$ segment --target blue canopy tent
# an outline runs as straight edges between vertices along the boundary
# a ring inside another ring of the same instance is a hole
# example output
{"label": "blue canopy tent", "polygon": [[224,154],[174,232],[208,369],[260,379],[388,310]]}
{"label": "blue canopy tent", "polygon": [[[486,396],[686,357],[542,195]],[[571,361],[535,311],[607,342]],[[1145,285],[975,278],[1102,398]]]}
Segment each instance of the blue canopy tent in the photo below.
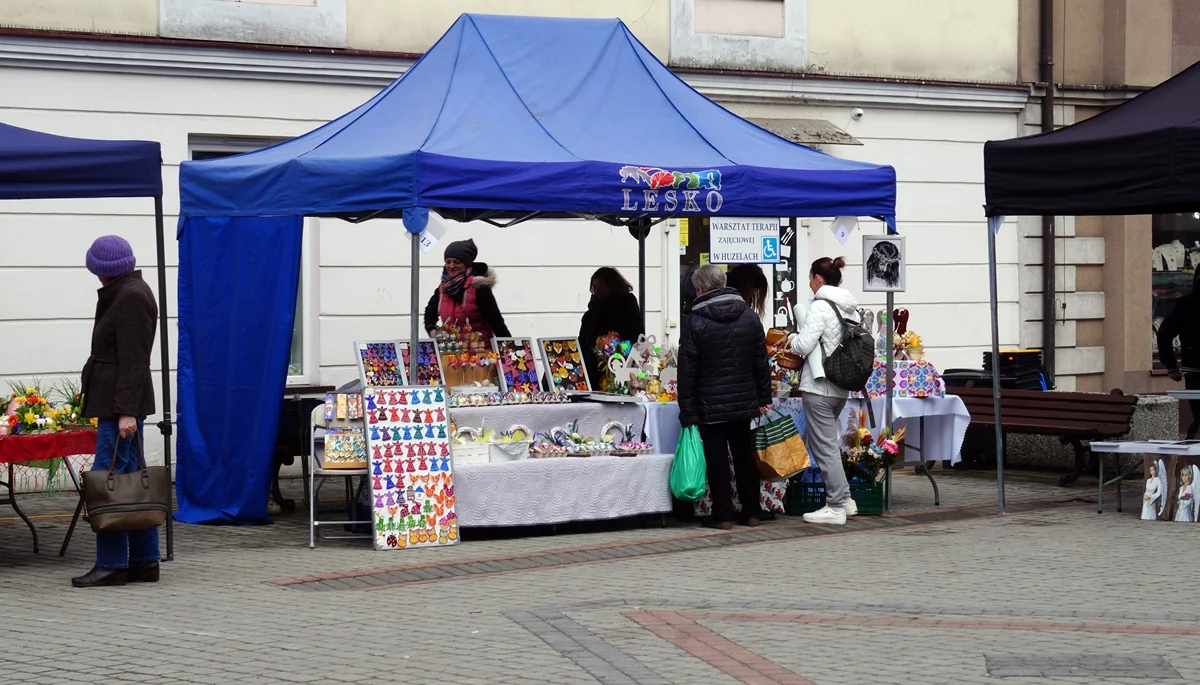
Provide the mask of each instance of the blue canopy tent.
{"label": "blue canopy tent", "polygon": [[[655,58],[620,21],[465,15],[404,75],[356,110],[303,136],[260,151],[211,161],[185,162],[181,168],[180,371],[180,519],[198,522],[265,522],[266,478],[273,432],[259,428],[248,438],[244,425],[273,426],[277,422],[292,322],[300,252],[300,223],[303,216],[337,217],[352,221],[402,216],[410,233],[420,233],[428,210],[456,220],[514,221],[559,217],[595,218],[641,231],[669,216],[894,216],[896,180],[893,168],[835,158],[785,140],[734,115],[692,89]],[[419,336],[418,243],[412,241],[412,340]]]}
{"label": "blue canopy tent", "polygon": [[[156,142],[99,140],[65,137],[25,129],[0,123],[0,200],[36,199],[154,197],[156,225],[163,415],[158,426],[164,437],[164,460],[169,472],[171,467],[171,428],[170,371],[167,319],[166,281],[160,144]],[[173,528],[169,517],[166,528],[167,558],[173,559]],[[78,507],[60,554],[64,554],[80,510]]]}

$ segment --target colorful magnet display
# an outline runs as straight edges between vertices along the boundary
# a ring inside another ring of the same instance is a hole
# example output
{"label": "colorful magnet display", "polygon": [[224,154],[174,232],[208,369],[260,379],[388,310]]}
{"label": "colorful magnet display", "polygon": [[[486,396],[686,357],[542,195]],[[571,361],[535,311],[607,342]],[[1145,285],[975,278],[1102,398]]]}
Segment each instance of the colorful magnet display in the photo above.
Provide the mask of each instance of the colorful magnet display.
{"label": "colorful magnet display", "polygon": [[324,449],[322,461],[322,469],[359,469],[368,467],[367,452],[367,445],[362,428],[350,428],[348,429],[331,429],[326,432],[324,439]]}
{"label": "colorful magnet display", "polygon": [[451,458],[447,393],[442,386],[407,386],[398,388],[367,388],[364,394],[367,406],[371,488],[374,529],[374,547],[378,550],[455,544],[459,541]]}
{"label": "colorful magnet display", "polygon": [[531,338],[493,338],[492,342],[493,348],[498,357],[500,385],[502,391],[533,392],[540,391],[536,360]]}
{"label": "colorful magnet display", "polygon": [[586,392],[592,389],[586,371],[578,340],[573,338],[556,339],[552,338],[538,339],[547,368],[547,376],[551,385],[551,390],[562,392],[579,391]]}
{"label": "colorful magnet display", "polygon": [[[438,349],[433,340],[418,340],[418,364],[416,384],[422,386],[444,385],[444,376]],[[406,373],[410,365],[410,343],[402,340],[399,344]]]}
{"label": "colorful magnet display", "polygon": [[405,372],[400,360],[396,341],[374,341],[356,343],[360,376],[364,381],[364,385],[374,387],[395,387],[405,385]]}

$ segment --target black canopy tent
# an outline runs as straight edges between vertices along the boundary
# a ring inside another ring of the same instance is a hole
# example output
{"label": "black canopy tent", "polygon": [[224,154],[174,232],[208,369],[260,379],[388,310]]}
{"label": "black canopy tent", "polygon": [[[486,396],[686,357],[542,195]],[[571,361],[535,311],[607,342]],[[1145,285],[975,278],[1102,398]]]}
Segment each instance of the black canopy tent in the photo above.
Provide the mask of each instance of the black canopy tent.
{"label": "black canopy tent", "polygon": [[[164,437],[164,461],[170,474],[172,424],[166,288],[165,251],[162,196],[161,149],[159,142],[98,140],[65,137],[25,129],[0,123],[0,200],[88,198],[126,198],[153,197],[155,208],[163,414],[158,426]],[[168,516],[166,526],[167,560],[173,559],[173,534],[172,517]]]}
{"label": "black canopy tent", "polygon": [[[1080,216],[1149,214],[1195,211],[1200,205],[1200,65],[1194,65],[1173,78],[1119,106],[1084,121],[1058,130],[1006,141],[988,141],[984,148],[986,213],[989,218],[989,258],[991,287],[992,349],[995,359],[999,356],[998,334],[995,235],[1004,216],[1022,215],[1047,216],[1065,215]],[[998,460],[998,491],[1000,510],[1004,511],[1004,487],[1000,401],[999,364],[993,364],[993,392]]]}

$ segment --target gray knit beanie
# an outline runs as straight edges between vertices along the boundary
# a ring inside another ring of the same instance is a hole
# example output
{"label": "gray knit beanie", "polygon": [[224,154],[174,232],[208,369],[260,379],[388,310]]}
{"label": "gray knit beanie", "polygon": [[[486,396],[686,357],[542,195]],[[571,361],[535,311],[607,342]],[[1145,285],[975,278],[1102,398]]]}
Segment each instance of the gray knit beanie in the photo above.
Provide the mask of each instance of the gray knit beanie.
{"label": "gray knit beanie", "polygon": [[87,269],[93,274],[99,277],[113,279],[126,275],[134,270],[136,262],[131,246],[125,239],[115,235],[107,235],[96,239],[87,252],[86,261]]}

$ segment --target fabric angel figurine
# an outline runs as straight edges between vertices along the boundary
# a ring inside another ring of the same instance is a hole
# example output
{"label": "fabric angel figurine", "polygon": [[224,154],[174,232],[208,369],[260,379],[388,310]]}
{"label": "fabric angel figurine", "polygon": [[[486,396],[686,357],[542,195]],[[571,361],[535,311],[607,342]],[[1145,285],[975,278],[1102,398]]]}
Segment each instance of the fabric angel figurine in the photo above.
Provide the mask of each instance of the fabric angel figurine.
{"label": "fabric angel figurine", "polygon": [[1155,520],[1164,509],[1167,499],[1167,494],[1164,477],[1165,465],[1161,459],[1150,466],[1150,477],[1147,479],[1141,516],[1141,520]]}
{"label": "fabric angel figurine", "polygon": [[1178,522],[1195,522],[1197,518],[1197,491],[1196,482],[1200,473],[1200,467],[1194,466],[1183,466],[1180,472],[1176,511],[1174,520]]}

